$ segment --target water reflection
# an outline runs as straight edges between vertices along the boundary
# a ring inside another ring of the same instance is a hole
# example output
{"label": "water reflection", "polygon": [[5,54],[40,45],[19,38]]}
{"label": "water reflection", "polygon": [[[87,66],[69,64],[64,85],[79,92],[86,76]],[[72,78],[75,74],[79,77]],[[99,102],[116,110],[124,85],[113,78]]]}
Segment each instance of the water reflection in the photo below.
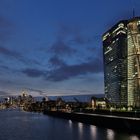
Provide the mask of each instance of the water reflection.
{"label": "water reflection", "polygon": [[73,121],[69,120],[68,119],[69,126],[72,130],[72,122]]}
{"label": "water reflection", "polygon": [[114,140],[114,138],[115,134],[113,130],[109,129],[107,129],[107,140]]}
{"label": "water reflection", "polygon": [[134,135],[135,136],[130,136],[130,140],[140,140],[140,138],[138,136]]}
{"label": "water reflection", "polygon": [[79,135],[79,139],[82,140],[83,136],[83,123],[79,122],[78,123],[78,129]]}
{"label": "water reflection", "polygon": [[97,130],[96,126],[90,125],[90,133],[91,137],[93,140],[96,139],[97,131]]}
{"label": "water reflection", "polygon": [[79,133],[82,134],[83,132],[83,123],[79,122],[78,125]]}

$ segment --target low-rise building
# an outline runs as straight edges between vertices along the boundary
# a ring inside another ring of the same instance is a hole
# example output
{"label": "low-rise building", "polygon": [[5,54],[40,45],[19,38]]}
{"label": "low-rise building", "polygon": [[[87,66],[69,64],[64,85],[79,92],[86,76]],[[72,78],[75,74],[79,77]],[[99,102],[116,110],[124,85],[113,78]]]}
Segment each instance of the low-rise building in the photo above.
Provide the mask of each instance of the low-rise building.
{"label": "low-rise building", "polygon": [[91,99],[92,109],[101,109],[106,108],[107,105],[106,100],[105,98],[100,98],[92,97]]}

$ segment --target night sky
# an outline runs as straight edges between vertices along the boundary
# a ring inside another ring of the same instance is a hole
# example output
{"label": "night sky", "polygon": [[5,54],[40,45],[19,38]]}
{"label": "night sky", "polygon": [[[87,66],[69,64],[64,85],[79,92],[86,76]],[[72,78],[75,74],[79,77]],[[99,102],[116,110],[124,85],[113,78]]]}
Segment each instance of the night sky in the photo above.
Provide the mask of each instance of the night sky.
{"label": "night sky", "polygon": [[103,58],[102,53],[102,34],[117,22],[123,19],[127,19],[132,17],[132,10],[135,6],[136,15],[140,16],[140,0],[67,0],[0,0],[0,96],[17,95],[21,94],[22,90],[26,90],[30,94],[34,96],[43,95],[61,95],[94,94],[104,94]]}

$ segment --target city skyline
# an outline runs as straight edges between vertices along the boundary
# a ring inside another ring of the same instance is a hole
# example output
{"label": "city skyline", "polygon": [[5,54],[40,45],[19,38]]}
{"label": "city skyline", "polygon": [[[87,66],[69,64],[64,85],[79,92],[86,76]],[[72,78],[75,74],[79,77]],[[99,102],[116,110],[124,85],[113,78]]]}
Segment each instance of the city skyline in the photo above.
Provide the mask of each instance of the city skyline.
{"label": "city skyline", "polygon": [[104,82],[102,50],[102,34],[117,22],[123,19],[128,19],[132,17],[133,13],[133,6],[135,9],[136,16],[140,15],[138,10],[140,3],[138,0],[132,1],[122,1],[120,0],[116,1],[109,0],[108,3],[102,0],[94,1],[89,0],[87,1],[73,1],[66,2],[63,0],[60,2],[54,0],[48,1],[42,0],[40,1],[36,0],[32,2],[28,0],[20,1],[16,0],[12,1],[4,0],[0,2],[0,76],[0,96],[13,95],[19,95],[23,90],[27,90],[31,94],[36,96],[39,95],[66,95],[89,94],[104,94]]}

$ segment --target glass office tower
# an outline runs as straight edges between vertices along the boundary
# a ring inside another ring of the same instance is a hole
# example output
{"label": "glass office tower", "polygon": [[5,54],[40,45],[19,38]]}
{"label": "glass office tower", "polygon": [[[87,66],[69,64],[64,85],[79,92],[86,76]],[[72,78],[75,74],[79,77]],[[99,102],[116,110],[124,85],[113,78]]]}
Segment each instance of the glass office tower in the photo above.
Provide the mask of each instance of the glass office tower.
{"label": "glass office tower", "polygon": [[115,25],[103,35],[103,46],[104,66],[104,70],[105,90],[105,96],[110,103],[115,105],[122,106],[135,106],[140,107],[140,18],[132,18],[134,19],[127,20],[123,20],[119,22]]}

